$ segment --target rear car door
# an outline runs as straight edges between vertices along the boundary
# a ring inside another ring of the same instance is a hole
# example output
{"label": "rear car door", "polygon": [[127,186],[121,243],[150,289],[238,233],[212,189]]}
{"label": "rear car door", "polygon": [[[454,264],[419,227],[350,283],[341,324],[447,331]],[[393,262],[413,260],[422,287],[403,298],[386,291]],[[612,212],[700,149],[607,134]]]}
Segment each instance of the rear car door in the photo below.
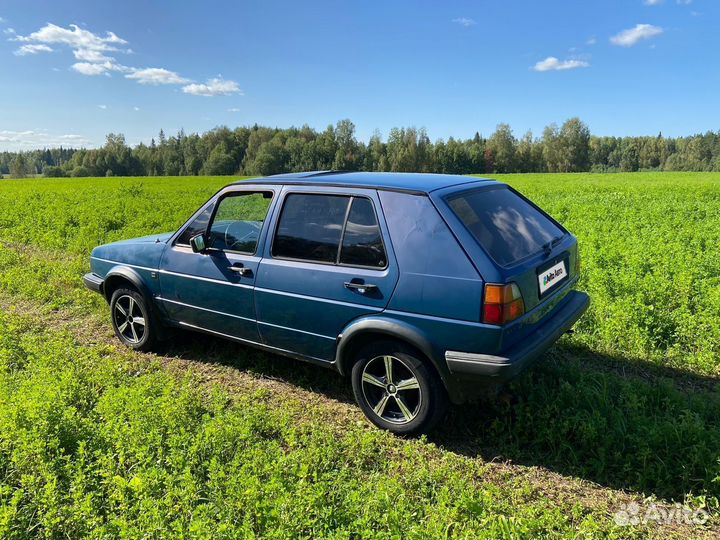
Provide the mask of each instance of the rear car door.
{"label": "rear car door", "polygon": [[[254,342],[260,341],[256,320],[253,292],[264,239],[265,223],[274,198],[274,189],[234,189],[221,193],[215,202],[209,204],[171,242],[163,257],[160,268],[161,301],[169,318],[181,325],[193,327],[232,337]],[[198,234],[205,234],[207,249],[202,253],[194,253],[189,244],[190,238]]]}
{"label": "rear car door", "polygon": [[382,311],[387,304],[397,282],[398,272],[376,190],[298,186],[289,186],[284,189],[278,204],[258,272],[255,293],[258,327],[264,344],[327,361],[333,361],[338,334],[349,322],[361,316]]}
{"label": "rear car door", "polygon": [[530,201],[504,183],[466,188],[449,188],[433,193],[434,201],[446,221],[451,227],[474,262],[486,261],[491,264],[482,264],[482,273],[487,283],[516,283],[522,295],[525,313],[529,315],[522,326],[514,325],[504,331],[506,338],[513,334],[518,340],[533,330],[533,323],[538,322],[569,289],[566,285],[575,281],[578,276],[578,253],[576,239],[555,220]]}

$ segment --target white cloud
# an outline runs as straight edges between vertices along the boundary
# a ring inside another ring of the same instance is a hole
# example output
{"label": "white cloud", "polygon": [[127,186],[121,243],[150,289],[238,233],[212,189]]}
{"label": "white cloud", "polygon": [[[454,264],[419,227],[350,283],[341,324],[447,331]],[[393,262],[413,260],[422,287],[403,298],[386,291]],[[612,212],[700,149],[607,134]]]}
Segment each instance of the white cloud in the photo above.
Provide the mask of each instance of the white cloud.
{"label": "white cloud", "polygon": [[123,71],[124,67],[108,61],[102,63],[80,62],[76,63],[71,66],[71,69],[83,75],[92,76],[107,74],[112,71]]}
{"label": "white cloud", "polygon": [[135,107],[134,105],[133,110],[137,112],[138,111],[140,111],[140,108],[136,106]]}
{"label": "white cloud", "polygon": [[593,37],[590,37],[586,42],[586,44],[591,46],[596,44],[597,43],[597,39],[594,35]]}
{"label": "white cloud", "polygon": [[74,49],[85,49],[99,51],[111,51],[118,50],[116,46],[127,44],[127,41],[119,37],[113,32],[106,32],[105,37],[99,36],[87,30],[81,29],[77,25],[71,24],[69,29],[49,23],[45,27],[26,36],[18,36],[16,40],[24,42],[33,42],[49,44],[64,44],[69,46]]}
{"label": "white cloud", "polygon": [[643,0],[644,5],[653,6],[661,4],[663,0]]}
{"label": "white cloud", "polygon": [[128,42],[113,32],[108,31],[102,36],[73,24],[66,28],[48,23],[37,31],[25,36],[16,35],[9,40],[24,43],[14,53],[19,56],[53,51],[50,45],[66,46],[72,51],[76,62],[70,66],[72,70],[85,76],[111,76],[112,72],[124,73],[126,78],[144,85],[183,85],[182,92],[193,95],[212,96],[242,94],[238,83],[218,77],[209,80],[203,84],[196,83],[174,71],[159,67],[147,68],[132,67],[119,63],[112,54],[107,54],[113,52],[130,55],[134,52],[127,46]]}
{"label": "white cloud", "polygon": [[5,29],[4,28],[3,33],[6,35],[14,35],[16,32],[14,28],[10,27]]}
{"label": "white cloud", "polygon": [[581,60],[574,59],[562,61],[555,57],[550,56],[543,60],[536,63],[532,69],[537,72],[570,70],[589,67],[590,65],[588,62]]}
{"label": "white cloud", "polygon": [[683,5],[687,5],[691,4],[693,0],[677,0],[677,4]]}
{"label": "white cloud", "polygon": [[476,21],[470,18],[464,17],[461,17],[453,19],[452,20],[451,22],[458,24],[464,27],[468,27],[473,26],[477,24]]}
{"label": "white cloud", "polygon": [[183,92],[188,94],[208,97],[221,95],[242,94],[241,90],[237,82],[220,78],[214,78],[209,80],[204,84],[193,83],[185,86],[182,89]]}
{"label": "white cloud", "polygon": [[121,38],[112,32],[106,32],[105,36],[98,35],[72,24],[68,29],[49,23],[39,30],[26,36],[17,36],[12,40],[27,43],[17,50],[16,54],[29,54],[33,52],[48,51],[52,50],[49,45],[67,46],[71,49],[77,62],[72,65],[70,69],[87,76],[110,75],[110,72],[127,72],[130,68],[117,63],[114,57],[104,54],[111,51],[122,51],[119,46],[126,45],[127,41]]}
{"label": "white cloud", "polygon": [[624,47],[630,47],[635,45],[639,42],[654,37],[663,33],[663,29],[657,26],[646,24],[638,24],[633,28],[624,30],[609,39],[612,44]]}
{"label": "white cloud", "polygon": [[229,112],[236,113],[241,111],[241,109],[239,108],[228,108],[227,111]]}
{"label": "white cloud", "polygon": [[103,110],[106,110],[108,108],[107,105],[101,104],[102,105],[98,105],[98,109],[99,108]]}
{"label": "white cloud", "polygon": [[135,80],[139,83],[148,85],[185,84],[190,82],[189,80],[182,77],[175,72],[162,68],[147,68],[134,70],[125,76],[126,78]]}
{"label": "white cloud", "polygon": [[81,147],[90,145],[91,143],[86,137],[76,134],[61,134],[59,135],[50,133],[46,130],[30,130],[22,131],[0,130],[0,148],[4,150],[14,151],[63,146],[64,147]]}
{"label": "white cloud", "polygon": [[72,51],[77,60],[79,60],[88,62],[99,63],[110,61],[113,59],[105,55],[101,52],[97,50],[89,49],[77,49]]}
{"label": "white cloud", "polygon": [[18,56],[22,56],[41,53],[42,52],[51,52],[54,50],[52,48],[46,45],[42,44],[27,44],[22,46],[13,53]]}

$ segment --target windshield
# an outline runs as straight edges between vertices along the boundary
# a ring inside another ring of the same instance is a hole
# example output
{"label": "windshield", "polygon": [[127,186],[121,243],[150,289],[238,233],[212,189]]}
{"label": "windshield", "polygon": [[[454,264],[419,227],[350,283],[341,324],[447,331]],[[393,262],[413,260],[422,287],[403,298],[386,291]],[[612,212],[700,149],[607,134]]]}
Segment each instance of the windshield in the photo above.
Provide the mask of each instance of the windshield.
{"label": "windshield", "polygon": [[516,193],[504,187],[493,189],[483,189],[452,196],[448,199],[449,206],[472,234],[481,246],[499,265],[508,266],[522,259],[541,251],[556,239],[560,238],[566,233],[544,214]]}

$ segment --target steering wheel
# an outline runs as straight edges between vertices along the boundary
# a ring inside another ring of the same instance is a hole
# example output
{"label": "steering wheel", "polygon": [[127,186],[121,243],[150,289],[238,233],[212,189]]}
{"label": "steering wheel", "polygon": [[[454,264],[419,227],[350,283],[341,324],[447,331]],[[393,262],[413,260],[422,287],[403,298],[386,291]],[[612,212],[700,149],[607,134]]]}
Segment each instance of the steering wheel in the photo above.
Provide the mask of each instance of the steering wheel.
{"label": "steering wheel", "polygon": [[[240,251],[242,249],[235,249],[241,247],[250,239],[257,235],[259,228],[255,223],[239,221],[241,222],[233,222],[228,224],[225,230],[224,238],[226,249]],[[242,225],[243,230],[249,225],[250,230],[238,238],[230,233],[234,225]]]}

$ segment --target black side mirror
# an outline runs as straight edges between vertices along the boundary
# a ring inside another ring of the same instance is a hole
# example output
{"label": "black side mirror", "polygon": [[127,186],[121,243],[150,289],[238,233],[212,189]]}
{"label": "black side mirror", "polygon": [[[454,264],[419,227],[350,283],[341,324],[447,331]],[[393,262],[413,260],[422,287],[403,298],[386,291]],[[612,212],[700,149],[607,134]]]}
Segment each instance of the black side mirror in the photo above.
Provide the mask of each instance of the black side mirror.
{"label": "black side mirror", "polygon": [[194,236],[190,240],[190,245],[194,253],[201,253],[205,251],[206,247],[205,238],[203,234]]}

